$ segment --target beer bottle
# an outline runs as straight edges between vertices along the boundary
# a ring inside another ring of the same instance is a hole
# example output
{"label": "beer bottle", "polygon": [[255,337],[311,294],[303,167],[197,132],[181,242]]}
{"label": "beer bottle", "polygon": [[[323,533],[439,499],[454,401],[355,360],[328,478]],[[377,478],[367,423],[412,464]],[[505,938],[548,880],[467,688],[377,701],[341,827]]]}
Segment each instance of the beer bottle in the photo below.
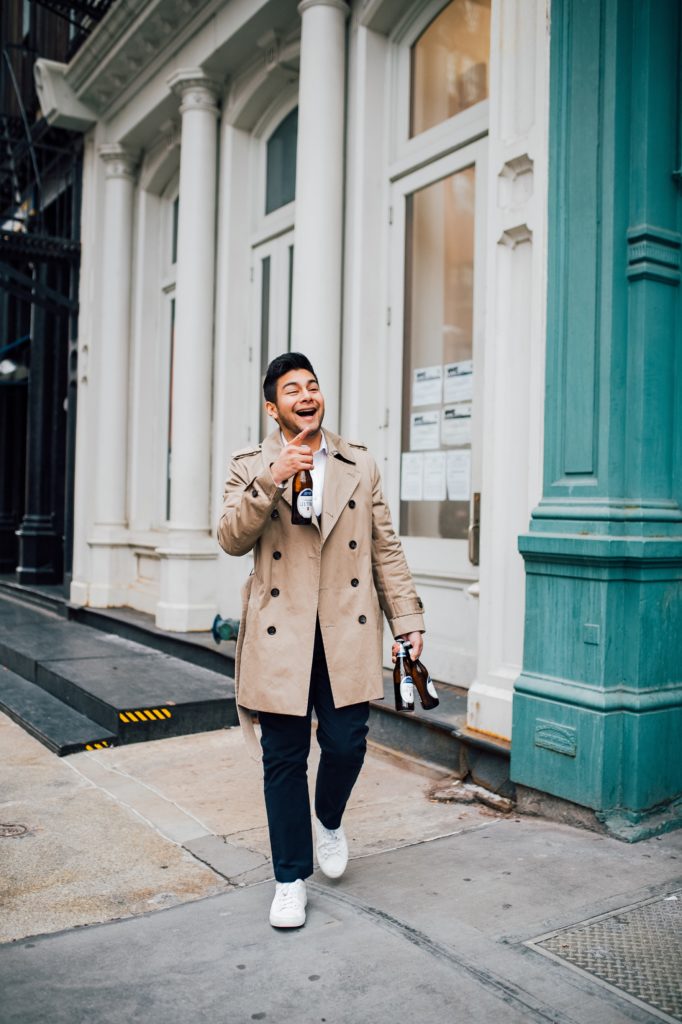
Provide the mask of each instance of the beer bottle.
{"label": "beer bottle", "polygon": [[397,711],[414,712],[414,702],[413,681],[407,666],[408,659],[405,645],[403,641],[398,640],[399,647],[393,671],[395,706]]}
{"label": "beer bottle", "polygon": [[410,660],[410,669],[414,685],[417,689],[422,707],[426,710],[432,709],[438,706],[440,702],[435,687],[427,669],[419,660],[413,661]]}
{"label": "beer bottle", "polygon": [[298,525],[308,525],[312,524],[313,506],[313,485],[312,476],[309,470],[302,470],[295,474],[292,484],[292,523]]}

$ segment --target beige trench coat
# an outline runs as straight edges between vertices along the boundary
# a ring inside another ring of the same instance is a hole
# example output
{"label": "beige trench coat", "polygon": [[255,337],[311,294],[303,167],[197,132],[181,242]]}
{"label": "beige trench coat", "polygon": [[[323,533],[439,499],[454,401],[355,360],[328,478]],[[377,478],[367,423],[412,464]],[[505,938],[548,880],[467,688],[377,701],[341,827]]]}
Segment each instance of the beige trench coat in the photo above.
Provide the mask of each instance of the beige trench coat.
{"label": "beige trench coat", "polygon": [[364,446],[348,442],[325,430],[328,448],[320,525],[314,515],[311,527],[291,524],[291,479],[283,490],[274,483],[270,469],[282,446],[278,428],[257,447],[234,453],[224,492],[224,502],[217,533],[220,546],[232,556],[254,551],[254,570],[243,588],[243,606],[237,649],[235,680],[241,708],[302,716],[306,715],[316,622],[319,617],[335,707],[383,697],[382,656],[383,609],[394,636],[424,628],[422,608],[381,491],[378,467]]}

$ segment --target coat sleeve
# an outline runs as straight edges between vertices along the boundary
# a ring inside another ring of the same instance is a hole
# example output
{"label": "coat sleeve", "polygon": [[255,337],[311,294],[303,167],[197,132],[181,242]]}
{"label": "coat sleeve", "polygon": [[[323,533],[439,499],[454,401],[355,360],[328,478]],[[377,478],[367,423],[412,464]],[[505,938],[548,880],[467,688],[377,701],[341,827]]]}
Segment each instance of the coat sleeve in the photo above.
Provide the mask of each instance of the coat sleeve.
{"label": "coat sleeve", "polygon": [[421,600],[418,596],[399,539],[394,531],[389,510],[382,492],[379,472],[375,462],[371,459],[372,485],[372,567],[375,586],[381,607],[388,621],[393,637],[415,631],[425,632]]}
{"label": "coat sleeve", "polygon": [[248,457],[233,457],[224,489],[223,506],[217,530],[218,541],[223,550],[232,555],[243,555],[252,549],[266,526],[271,512],[282,496],[282,491],[273,480],[269,468],[263,466],[262,460],[258,454],[255,459]]}

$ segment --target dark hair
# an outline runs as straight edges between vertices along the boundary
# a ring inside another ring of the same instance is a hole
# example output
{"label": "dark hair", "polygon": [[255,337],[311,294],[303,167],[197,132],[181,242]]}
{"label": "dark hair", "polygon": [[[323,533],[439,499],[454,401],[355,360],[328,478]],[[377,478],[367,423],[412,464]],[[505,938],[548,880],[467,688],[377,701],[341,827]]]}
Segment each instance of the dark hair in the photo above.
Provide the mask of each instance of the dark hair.
{"label": "dark hair", "polygon": [[274,403],[276,399],[276,384],[279,378],[291,371],[297,369],[308,370],[317,381],[315,372],[309,360],[304,354],[296,352],[288,352],[277,357],[271,361],[267,369],[263,384],[263,391],[265,400]]}

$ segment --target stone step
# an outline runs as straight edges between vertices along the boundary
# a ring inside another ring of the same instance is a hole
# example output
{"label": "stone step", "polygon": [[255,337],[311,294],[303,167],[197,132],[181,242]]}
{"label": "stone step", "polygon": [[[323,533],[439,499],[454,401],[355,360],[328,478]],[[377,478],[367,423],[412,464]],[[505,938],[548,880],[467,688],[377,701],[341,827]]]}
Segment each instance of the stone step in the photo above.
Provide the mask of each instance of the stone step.
{"label": "stone step", "polygon": [[71,708],[33,683],[0,666],[0,709],[42,743],[58,755],[62,756],[88,749],[95,749],[115,745],[117,738],[116,734]]}
{"label": "stone step", "polygon": [[0,664],[112,734],[114,743],[127,743],[216,729],[237,724],[233,681],[227,674],[215,672],[156,651],[113,634],[107,634],[0,597]]}
{"label": "stone step", "polygon": [[[506,797],[514,797],[514,787],[509,778],[510,743],[471,732],[466,725],[466,690],[437,682],[441,704],[435,709],[426,712],[417,705],[414,713],[399,713],[394,710],[393,685],[390,672],[384,672],[385,700],[372,702],[370,710],[371,740],[385,747],[440,766]],[[235,643],[226,641],[217,646],[209,633],[167,633],[157,628],[152,616],[130,609],[97,609],[68,606],[69,629],[86,631],[73,633],[73,647],[67,645],[51,650],[65,652],[65,657],[83,659],[80,643],[92,635],[101,637],[99,653],[113,659],[105,664],[110,678],[121,671],[121,659],[164,656],[185,667],[177,672],[190,690],[194,672],[205,670],[226,688],[229,710],[225,708],[218,714],[211,715],[213,695],[206,694],[208,722],[221,722],[220,713],[225,715],[225,725],[236,721],[233,684]],[[86,671],[67,668],[62,673],[53,659],[35,678],[50,692],[80,700],[86,714],[99,715],[101,700],[109,693],[106,678],[99,682],[86,680]],[[196,709],[194,720],[187,706],[165,729],[150,722],[120,723],[126,727],[119,742],[178,734],[169,729],[199,731],[203,713]],[[157,680],[148,692],[163,697],[167,691],[158,678],[160,666],[158,662],[140,675],[136,694],[143,692],[142,677]],[[20,666],[19,657],[30,657],[30,651],[22,650],[18,635],[13,648],[14,666]],[[146,707],[127,705],[129,710],[155,710],[148,703]],[[0,613],[0,662],[2,658],[2,617]],[[29,588],[24,588],[23,601],[30,599]],[[22,606],[23,614],[41,614]],[[111,713],[103,721],[111,728]],[[125,707],[116,706],[117,713],[125,713]],[[219,728],[220,724],[209,724],[203,728]],[[26,671],[15,667],[23,675]]]}

